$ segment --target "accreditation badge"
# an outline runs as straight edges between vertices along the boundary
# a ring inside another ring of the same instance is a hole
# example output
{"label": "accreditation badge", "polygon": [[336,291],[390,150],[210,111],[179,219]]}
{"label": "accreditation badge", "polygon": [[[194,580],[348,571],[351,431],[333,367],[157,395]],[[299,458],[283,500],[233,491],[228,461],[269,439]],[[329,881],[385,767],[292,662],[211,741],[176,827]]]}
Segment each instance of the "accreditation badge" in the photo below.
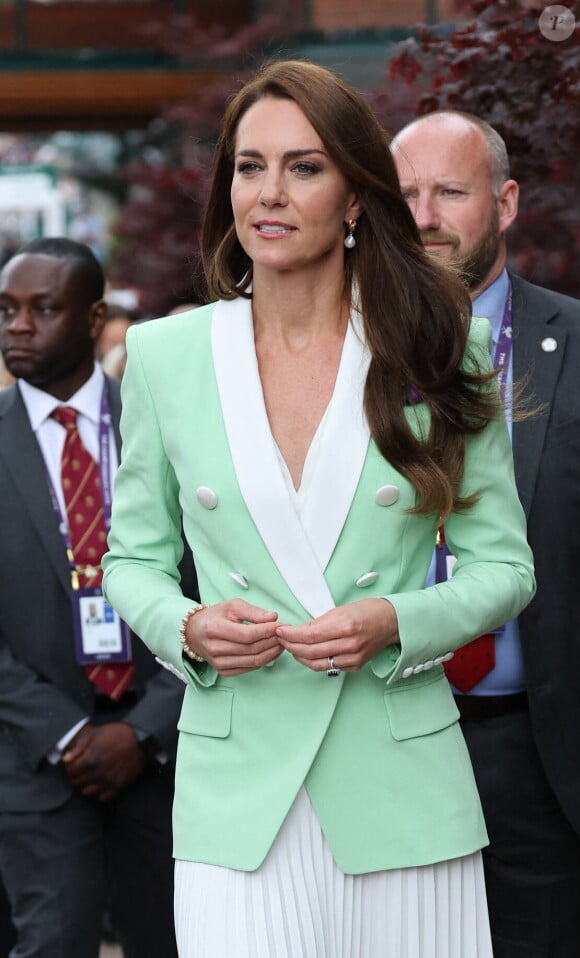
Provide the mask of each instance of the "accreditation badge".
{"label": "accreditation badge", "polygon": [[79,588],[72,592],[76,661],[84,666],[108,662],[127,662],[132,661],[130,629],[104,597],[100,588]]}

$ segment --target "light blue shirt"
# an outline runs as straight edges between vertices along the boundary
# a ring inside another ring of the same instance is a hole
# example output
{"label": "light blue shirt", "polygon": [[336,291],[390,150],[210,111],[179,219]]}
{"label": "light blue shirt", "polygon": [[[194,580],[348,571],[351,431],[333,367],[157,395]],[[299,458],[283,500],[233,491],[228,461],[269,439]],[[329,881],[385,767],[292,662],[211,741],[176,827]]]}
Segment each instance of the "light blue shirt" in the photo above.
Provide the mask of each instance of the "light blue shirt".
{"label": "light blue shirt", "polygon": [[[470,694],[483,695],[502,695],[522,691],[525,687],[525,683],[518,620],[513,620],[506,624],[503,633],[496,638],[495,647],[495,668],[477,684]],[[473,316],[488,318],[491,325],[494,349],[498,340],[509,290],[509,279],[505,269],[491,286],[484,290],[473,302]],[[504,386],[507,399],[507,410],[508,428],[511,436],[512,429],[509,398],[513,379],[513,352],[504,375]],[[435,560],[433,557],[425,585],[429,586],[435,584]],[[501,522],[501,515],[496,518]]]}

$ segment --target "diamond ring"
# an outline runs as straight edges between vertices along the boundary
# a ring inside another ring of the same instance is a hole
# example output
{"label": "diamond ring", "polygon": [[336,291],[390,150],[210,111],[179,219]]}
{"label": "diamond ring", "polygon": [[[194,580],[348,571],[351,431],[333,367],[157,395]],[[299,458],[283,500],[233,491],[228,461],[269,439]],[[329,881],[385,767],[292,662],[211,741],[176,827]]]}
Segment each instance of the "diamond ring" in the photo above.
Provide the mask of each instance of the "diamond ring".
{"label": "diamond ring", "polygon": [[341,674],[341,669],[335,665],[333,656],[329,656],[327,660],[327,677],[335,677]]}

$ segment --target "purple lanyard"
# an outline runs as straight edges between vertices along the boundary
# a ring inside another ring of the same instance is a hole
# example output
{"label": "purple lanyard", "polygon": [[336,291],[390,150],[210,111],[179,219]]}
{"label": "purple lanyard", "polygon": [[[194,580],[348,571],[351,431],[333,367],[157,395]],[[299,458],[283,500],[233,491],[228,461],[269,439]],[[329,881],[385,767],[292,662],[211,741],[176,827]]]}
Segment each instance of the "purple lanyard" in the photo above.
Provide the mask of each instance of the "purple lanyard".
{"label": "purple lanyard", "polygon": [[[106,387],[104,385],[101,397],[99,420],[99,468],[103,515],[106,530],[109,530],[111,522],[112,500],[112,483],[110,465],[110,448],[111,416]],[[46,467],[46,473],[50,495],[54,511],[57,518],[60,532],[65,546],[71,574],[71,581],[74,589],[79,589],[78,572],[74,557],[67,518],[62,513],[56,491],[49,472]]]}
{"label": "purple lanyard", "polygon": [[505,379],[511,357],[513,340],[512,339],[512,292],[511,281],[509,281],[508,290],[503,316],[497,342],[494,347],[492,358],[493,365],[495,369],[499,370],[497,378],[498,384],[503,397],[505,393]]}
{"label": "purple lanyard", "polygon": [[[511,281],[509,281],[507,296],[497,342],[494,347],[492,357],[493,367],[498,370],[497,380],[500,391],[505,403],[505,381],[511,357],[513,340],[512,339],[512,292]],[[436,547],[436,583],[444,582],[448,580],[447,557],[451,554],[445,542],[443,530],[439,529],[437,534]]]}

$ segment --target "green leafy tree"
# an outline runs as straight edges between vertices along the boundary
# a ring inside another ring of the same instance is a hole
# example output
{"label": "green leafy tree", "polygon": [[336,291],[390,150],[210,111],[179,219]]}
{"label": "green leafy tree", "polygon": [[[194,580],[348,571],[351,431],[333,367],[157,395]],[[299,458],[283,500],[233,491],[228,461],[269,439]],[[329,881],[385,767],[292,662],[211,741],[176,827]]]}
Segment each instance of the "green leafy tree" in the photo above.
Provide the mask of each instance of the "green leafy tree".
{"label": "green leafy tree", "polygon": [[[505,139],[511,159],[512,175],[520,183],[520,212],[509,232],[510,265],[532,281],[576,296],[580,295],[578,264],[580,232],[580,44],[580,27],[567,39],[557,43],[543,37],[538,21],[544,7],[522,0],[468,0],[457,5],[469,20],[446,36],[434,29],[419,28],[414,37],[400,44],[390,62],[384,84],[369,97],[374,108],[392,134],[411,118],[444,108],[458,109],[476,114],[491,123]],[[577,21],[580,12],[574,5]]]}

